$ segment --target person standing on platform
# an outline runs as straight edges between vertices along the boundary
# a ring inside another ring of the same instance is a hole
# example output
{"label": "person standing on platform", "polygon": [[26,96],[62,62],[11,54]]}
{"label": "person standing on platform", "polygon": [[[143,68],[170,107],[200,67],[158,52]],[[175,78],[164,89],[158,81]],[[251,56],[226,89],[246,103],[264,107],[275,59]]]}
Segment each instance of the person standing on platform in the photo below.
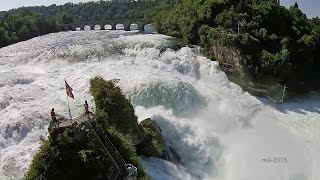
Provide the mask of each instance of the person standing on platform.
{"label": "person standing on platform", "polygon": [[90,113],[89,108],[87,101],[86,99],[85,101],[85,105],[84,103],[85,110],[85,114],[89,114]]}

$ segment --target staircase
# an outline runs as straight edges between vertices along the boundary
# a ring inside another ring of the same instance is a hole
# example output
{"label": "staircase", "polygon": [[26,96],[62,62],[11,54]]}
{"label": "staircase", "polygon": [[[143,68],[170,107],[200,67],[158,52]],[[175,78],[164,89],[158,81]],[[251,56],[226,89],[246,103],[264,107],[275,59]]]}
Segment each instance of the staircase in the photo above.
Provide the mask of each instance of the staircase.
{"label": "staircase", "polygon": [[94,118],[88,117],[87,115],[88,119],[87,121],[81,123],[78,127],[82,132],[86,133],[86,134],[89,138],[93,140],[103,148],[106,153],[108,157],[108,161],[107,163],[109,168],[108,169],[108,177],[106,177],[106,179],[111,180],[128,180],[132,179],[132,180],[136,179],[136,177],[132,177],[128,178],[129,174],[128,169],[127,171],[126,163],[120,154],[110,140],[103,129],[101,127]]}

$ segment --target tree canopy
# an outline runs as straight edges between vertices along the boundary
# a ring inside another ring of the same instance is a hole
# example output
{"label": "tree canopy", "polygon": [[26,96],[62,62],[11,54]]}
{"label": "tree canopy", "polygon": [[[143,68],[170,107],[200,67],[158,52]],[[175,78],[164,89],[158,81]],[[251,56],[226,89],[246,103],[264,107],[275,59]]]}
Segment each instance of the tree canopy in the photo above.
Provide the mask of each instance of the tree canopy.
{"label": "tree canopy", "polygon": [[[212,54],[212,47],[218,45],[234,47],[240,50],[242,58],[241,64],[245,67],[247,73],[255,80],[261,80],[271,77],[276,79],[282,84],[287,84],[290,90],[297,92],[310,90],[320,88],[320,36],[319,31],[320,27],[319,18],[308,19],[304,13],[299,8],[297,4],[288,9],[278,4],[276,0],[183,0],[176,3],[171,9],[160,12],[154,19],[154,24],[158,32],[181,38],[187,43],[192,44],[199,44],[205,49],[208,56]],[[238,36],[238,21],[240,25],[240,33]]]}
{"label": "tree canopy", "polygon": [[4,19],[0,21],[0,48],[7,45],[32,38],[36,36],[43,35],[49,33],[58,31],[57,30],[57,24],[54,19],[47,17],[43,15],[37,14],[30,11],[25,10],[19,15],[6,15]]}
{"label": "tree canopy", "polygon": [[0,48],[11,44],[32,38],[37,36],[59,31],[60,30],[59,25],[63,24],[67,24],[75,22],[94,21],[117,19],[140,19],[153,17],[157,11],[168,8],[172,2],[172,0],[117,0],[105,1],[101,0],[97,2],[77,3],[79,4],[68,3],[61,5],[42,6],[24,7],[10,10],[6,12],[0,12],[0,17],[3,16],[0,20]]}

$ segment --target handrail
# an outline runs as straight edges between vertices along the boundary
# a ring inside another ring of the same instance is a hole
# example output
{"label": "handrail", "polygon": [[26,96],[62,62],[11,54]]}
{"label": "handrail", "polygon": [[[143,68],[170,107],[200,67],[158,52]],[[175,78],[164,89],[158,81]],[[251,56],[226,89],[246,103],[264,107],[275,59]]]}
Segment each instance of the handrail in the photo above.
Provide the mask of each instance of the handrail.
{"label": "handrail", "polygon": [[98,123],[98,122],[95,121],[96,125],[103,134],[105,137],[105,138],[115,151],[118,156],[119,154],[119,157],[123,164],[126,165],[127,164],[121,155],[115,147],[111,141],[105,133],[101,127]]}
{"label": "handrail", "polygon": [[[97,141],[106,153],[109,158],[112,162],[117,170],[115,173],[115,171],[111,169],[112,175],[116,175],[115,176],[113,180],[119,179],[120,176],[122,180],[123,179],[128,180],[128,177],[135,178],[136,178],[136,174],[135,176],[130,176],[130,174],[128,170],[128,165],[110,139],[107,134],[99,124],[94,117],[90,116],[90,114],[86,114],[89,116],[82,116],[75,119],[77,126],[74,126],[83,132],[87,133],[87,135]],[[87,129],[82,129],[84,128],[89,128]],[[68,126],[63,126],[66,127]]]}
{"label": "handrail", "polygon": [[115,180],[119,175],[121,171],[121,170],[117,163],[112,156],[108,150],[105,146],[103,142],[102,142],[100,138],[92,126],[93,125],[89,122],[90,129],[92,129],[95,136],[96,136],[96,140],[97,138],[99,142],[107,153],[108,155],[116,166],[118,170],[118,172],[115,178],[113,179]]}

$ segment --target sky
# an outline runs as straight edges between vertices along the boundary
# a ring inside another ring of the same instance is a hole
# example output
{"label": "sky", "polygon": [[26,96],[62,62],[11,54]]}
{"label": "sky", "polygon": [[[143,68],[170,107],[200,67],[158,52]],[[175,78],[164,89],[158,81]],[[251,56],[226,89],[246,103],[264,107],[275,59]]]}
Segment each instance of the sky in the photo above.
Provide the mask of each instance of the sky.
{"label": "sky", "polygon": [[[5,10],[7,10],[23,6],[29,6],[44,5],[49,6],[47,5],[55,4],[59,5],[68,2],[78,3],[79,2],[88,2],[88,0],[0,0],[0,11]],[[320,17],[320,0],[281,0],[281,4],[287,7],[291,7],[289,6],[292,5],[296,2],[298,2],[300,9],[305,13],[306,13],[309,18],[316,17],[316,16]]]}
{"label": "sky", "polygon": [[281,4],[287,7],[289,7],[295,3],[296,2],[298,3],[299,7],[309,18],[316,17],[320,17],[320,1],[318,0],[280,0]]}

